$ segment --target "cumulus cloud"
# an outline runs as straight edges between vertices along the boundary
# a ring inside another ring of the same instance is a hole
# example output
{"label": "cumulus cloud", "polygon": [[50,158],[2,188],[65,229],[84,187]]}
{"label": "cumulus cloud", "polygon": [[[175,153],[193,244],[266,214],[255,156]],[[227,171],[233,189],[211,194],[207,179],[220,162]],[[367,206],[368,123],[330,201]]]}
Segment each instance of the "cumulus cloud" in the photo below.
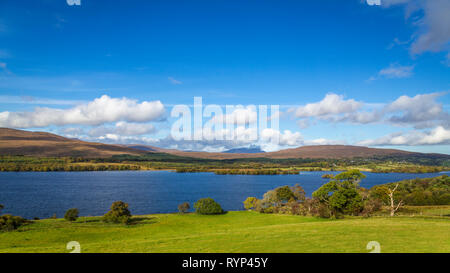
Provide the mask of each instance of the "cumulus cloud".
{"label": "cumulus cloud", "polygon": [[427,145],[450,145],[450,129],[447,129],[442,126],[438,126],[430,131],[419,131],[415,130],[405,133],[396,133],[387,135],[377,139],[371,140],[365,140],[358,143],[356,145],[369,146],[377,146],[402,145],[406,146]]}
{"label": "cumulus cloud", "polygon": [[417,37],[411,46],[411,52],[414,54],[419,54],[427,51],[438,52],[442,50],[449,50],[450,32],[450,2],[447,0],[433,0],[431,1],[419,1],[423,5],[422,7],[424,14],[423,18],[418,22],[419,28],[417,34],[416,32]]}
{"label": "cumulus cloud", "polygon": [[295,111],[295,116],[299,118],[314,117],[320,117],[339,114],[346,113],[354,112],[362,107],[362,103],[356,101],[352,99],[345,100],[342,95],[338,95],[333,93],[328,93],[320,102],[305,104],[307,105],[298,107]]}
{"label": "cumulus cloud", "polygon": [[364,106],[364,103],[351,99],[345,100],[342,95],[338,95],[333,93],[329,93],[320,101],[315,103],[311,103],[301,106],[296,109],[292,109],[289,111],[294,112],[295,117],[301,118],[297,123],[300,128],[305,128],[309,126],[310,118],[313,118],[330,122],[348,122],[365,124],[377,121],[380,119],[381,113],[377,111],[369,112],[358,111]]}
{"label": "cumulus cloud", "polygon": [[[308,127],[309,119],[315,119],[334,123],[347,122],[357,124],[362,124],[381,123],[402,126],[411,126],[417,129],[430,128],[440,125],[446,127],[450,126],[450,117],[449,113],[445,111],[442,104],[436,101],[438,98],[446,94],[445,92],[436,92],[438,93],[420,94],[413,97],[404,95],[399,97],[394,102],[378,105],[369,109],[359,109],[371,105],[353,100],[344,101],[341,96],[334,95],[341,99],[334,99],[334,103],[326,97],[319,103],[308,104],[299,108],[301,115],[297,115],[299,112],[295,112],[296,116],[303,118],[298,121],[298,125],[302,128]],[[323,102],[329,100],[326,104]]]}
{"label": "cumulus cloud", "polygon": [[121,121],[136,122],[146,122],[156,120],[163,117],[165,110],[163,104],[159,101],[147,101],[139,102],[135,100],[126,98],[112,98],[106,95],[99,97],[90,102],[86,103],[67,109],[60,109],[44,107],[37,107],[34,111],[28,112],[0,112],[0,127],[23,128],[27,128],[46,127],[52,125],[58,126],[71,124],[82,125],[100,125],[105,123]]}
{"label": "cumulus cloud", "polygon": [[405,5],[406,17],[412,20],[412,25],[418,27],[412,37],[412,42],[410,48],[410,52],[413,54],[420,54],[428,51],[433,52],[450,51],[449,41],[450,43],[450,15],[450,1],[446,0],[382,0],[381,5],[387,8],[396,5]]}
{"label": "cumulus cloud", "polygon": [[273,140],[271,139],[278,139],[278,144],[282,146],[298,146],[302,144],[303,142],[303,136],[298,132],[292,132],[289,130],[285,130],[281,132],[277,130],[269,128],[265,129],[261,131],[261,135],[260,137],[263,142],[269,142]]}
{"label": "cumulus cloud", "polygon": [[346,144],[346,141],[338,140],[332,140],[323,138],[319,138],[317,139],[309,140],[305,140],[303,144],[304,145],[342,145]]}
{"label": "cumulus cloud", "polygon": [[437,98],[444,95],[446,93],[432,93],[428,94],[420,94],[413,97],[406,96],[402,96],[393,102],[387,105],[385,111],[389,113],[394,113],[387,119],[392,123],[400,125],[412,125],[417,128],[425,128],[433,126],[437,122],[448,122],[449,118],[450,118],[448,113],[444,111],[442,104],[435,102]]}
{"label": "cumulus cloud", "polygon": [[101,126],[92,128],[88,133],[91,136],[104,136],[108,134],[112,134],[124,136],[142,135],[147,134],[153,133],[156,131],[155,126],[151,124],[131,123],[122,121],[117,123],[113,126]]}

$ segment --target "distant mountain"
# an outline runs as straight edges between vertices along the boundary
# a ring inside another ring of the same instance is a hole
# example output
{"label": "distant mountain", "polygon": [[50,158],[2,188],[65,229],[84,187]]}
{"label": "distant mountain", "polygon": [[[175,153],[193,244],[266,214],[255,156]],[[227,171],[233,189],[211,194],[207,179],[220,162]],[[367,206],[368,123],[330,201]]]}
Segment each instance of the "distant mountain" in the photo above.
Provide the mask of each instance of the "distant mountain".
{"label": "distant mountain", "polygon": [[264,151],[258,146],[249,146],[251,147],[236,148],[225,151],[222,153],[239,153],[237,154],[246,153],[251,153],[249,154],[258,153],[264,153]]}
{"label": "distant mountain", "polygon": [[364,158],[376,156],[391,156],[424,155],[424,154],[392,149],[381,149],[356,146],[342,145],[316,145],[314,146],[304,146],[296,148],[281,150],[276,152],[246,153],[222,153],[200,152],[189,152],[167,149],[159,149],[159,152],[163,152],[179,156],[199,158],[212,159],[228,159],[251,158],[272,158],[276,159],[291,158],[327,158],[338,159],[360,157]]}
{"label": "distant mountain", "polygon": [[170,154],[179,156],[188,157],[210,159],[228,159],[251,158],[272,158],[276,159],[291,158],[310,158],[314,159],[321,158],[338,159],[359,157],[362,158],[367,158],[376,156],[383,157],[391,156],[410,157],[418,156],[419,157],[429,157],[450,159],[450,155],[442,154],[433,154],[419,153],[393,149],[368,148],[368,147],[345,145],[316,145],[312,146],[304,146],[296,148],[281,150],[276,152],[236,153],[227,152],[217,153],[209,152],[183,151],[172,149],[167,149],[150,146],[145,146],[153,148],[157,152]]}
{"label": "distant mountain", "polygon": [[359,157],[366,158],[377,156],[385,157],[389,156],[414,157],[429,157],[445,159],[450,159],[450,155],[440,154],[431,154],[417,153],[393,149],[383,149],[344,145],[328,145],[306,146],[295,148],[282,150],[275,152],[262,152],[259,147],[232,149],[223,153],[198,152],[192,151],[188,152],[171,149],[165,149],[152,146],[136,144],[126,145],[115,145],[81,141],[76,139],[71,139],[45,132],[34,132],[4,128],[0,128],[0,155],[26,155],[50,157],[61,157],[65,156],[94,158],[103,157],[109,157],[120,154],[141,155],[149,153],[165,153],[184,157],[212,159],[268,158],[278,159],[289,158],[321,158],[338,159]]}

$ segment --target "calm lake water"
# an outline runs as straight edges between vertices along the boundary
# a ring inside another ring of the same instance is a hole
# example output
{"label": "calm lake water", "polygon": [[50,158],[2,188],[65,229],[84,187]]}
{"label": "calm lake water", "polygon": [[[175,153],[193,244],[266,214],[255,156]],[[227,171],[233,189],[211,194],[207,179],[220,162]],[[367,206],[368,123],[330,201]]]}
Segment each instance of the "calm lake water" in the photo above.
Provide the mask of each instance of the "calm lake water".
{"label": "calm lake water", "polygon": [[[260,175],[216,175],[212,173],[178,173],[167,171],[106,171],[99,172],[0,172],[0,204],[6,205],[3,212],[21,216],[29,219],[34,217],[47,218],[55,214],[59,217],[63,217],[66,210],[73,207],[78,208],[82,216],[103,215],[109,208],[113,201],[121,200],[129,203],[132,214],[144,214],[176,212],[178,204],[188,201],[193,207],[193,202],[204,197],[211,197],[220,203],[225,210],[243,210],[242,202],[249,196],[261,197],[266,191],[282,185],[293,185],[297,183],[303,187],[309,197],[319,187],[328,181],[320,177],[326,172],[306,172],[299,175],[276,175],[272,176]],[[366,173],[367,178],[362,181],[361,186],[369,188],[375,185],[407,179],[439,176],[441,174],[402,174],[398,173],[384,174]]]}

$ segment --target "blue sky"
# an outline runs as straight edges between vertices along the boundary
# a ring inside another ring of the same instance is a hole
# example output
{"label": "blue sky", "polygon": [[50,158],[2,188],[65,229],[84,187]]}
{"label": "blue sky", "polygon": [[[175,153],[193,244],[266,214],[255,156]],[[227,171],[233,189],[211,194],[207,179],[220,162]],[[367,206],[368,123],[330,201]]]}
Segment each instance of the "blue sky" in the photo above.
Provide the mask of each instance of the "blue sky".
{"label": "blue sky", "polygon": [[[31,130],[47,131],[81,139],[114,143],[137,142],[160,146],[213,151],[262,143],[216,142],[176,142],[167,138],[174,118],[167,117],[174,104],[192,104],[194,96],[202,96],[204,104],[280,105],[281,115],[279,133],[287,141],[276,147],[262,146],[270,150],[304,145],[340,143],[395,148],[426,152],[450,153],[449,91],[450,87],[450,20],[450,1],[392,0],[381,1],[381,5],[369,5],[362,0],[334,1],[105,1],[81,0],[81,5],[68,5],[64,0],[20,1],[4,0],[0,3],[0,126]],[[143,103],[161,101],[164,111],[156,103],[142,110],[152,117],[141,119],[125,112]],[[70,116],[79,109],[89,117],[97,118],[96,122]],[[63,120],[54,118],[55,114],[65,116]],[[372,115],[362,121],[360,116]]]}

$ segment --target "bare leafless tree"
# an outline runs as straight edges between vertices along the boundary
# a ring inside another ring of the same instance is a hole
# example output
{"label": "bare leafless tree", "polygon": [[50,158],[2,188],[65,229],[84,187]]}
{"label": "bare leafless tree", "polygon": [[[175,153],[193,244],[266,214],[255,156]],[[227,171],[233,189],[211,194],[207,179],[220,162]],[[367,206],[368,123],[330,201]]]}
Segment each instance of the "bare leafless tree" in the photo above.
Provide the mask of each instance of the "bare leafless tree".
{"label": "bare leafless tree", "polygon": [[399,185],[398,182],[393,189],[387,187],[387,195],[389,196],[390,200],[390,216],[394,216],[396,211],[403,205],[403,200],[399,200],[401,201],[396,204],[398,205],[395,205],[394,194],[397,189]]}

